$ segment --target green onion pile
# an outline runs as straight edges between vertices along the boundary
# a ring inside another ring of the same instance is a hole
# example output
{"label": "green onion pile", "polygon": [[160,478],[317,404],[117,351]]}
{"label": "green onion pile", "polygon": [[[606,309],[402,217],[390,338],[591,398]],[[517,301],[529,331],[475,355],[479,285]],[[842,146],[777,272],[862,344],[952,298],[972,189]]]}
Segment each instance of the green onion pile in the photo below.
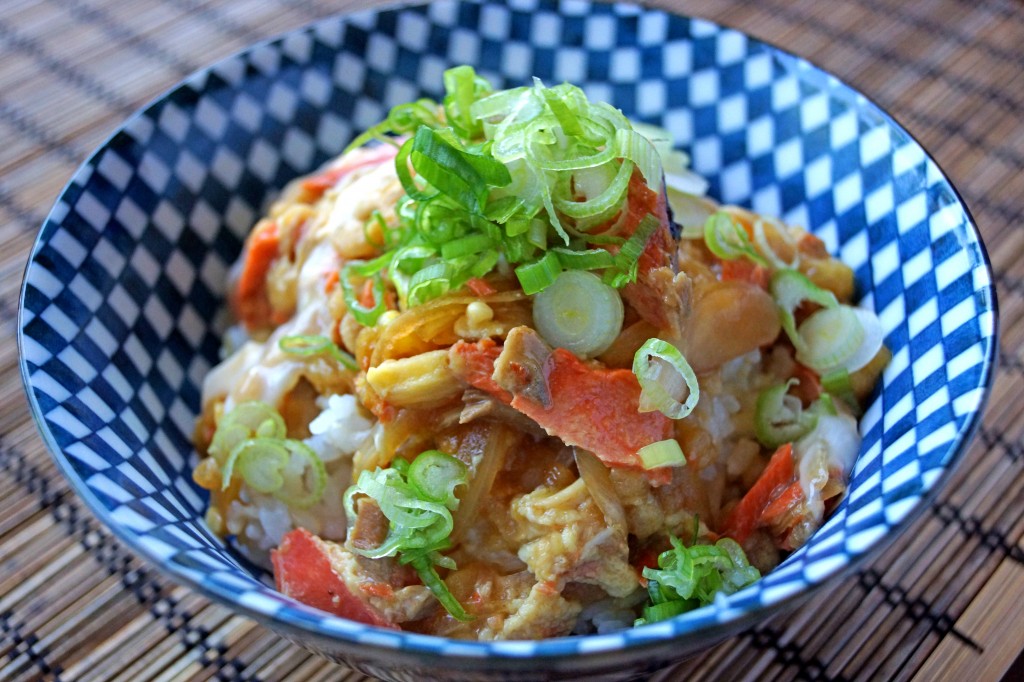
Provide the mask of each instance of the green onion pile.
{"label": "green onion pile", "polygon": [[[383,253],[373,260],[349,262],[341,271],[341,283],[347,304],[360,324],[373,325],[384,310],[385,280],[394,287],[403,306],[410,307],[435,299],[499,268],[513,268],[526,294],[543,292],[563,270],[601,270],[604,283],[619,288],[636,279],[637,261],[658,223],[652,216],[631,234],[620,234],[617,228],[634,170],[657,192],[662,186],[662,168],[658,150],[617,110],[604,103],[590,103],[580,89],[567,83],[546,88],[538,79],[533,86],[496,91],[468,65],[449,69],[444,76],[446,94],[440,104],[425,99],[394,107],[385,120],[354,140],[349,150],[374,140],[399,146],[395,167],[405,193],[397,205],[398,225],[383,225]],[[373,303],[358,300],[367,280],[372,281]]]}
{"label": "green onion pile", "polygon": [[354,549],[369,558],[397,556],[400,563],[412,566],[437,599],[454,618],[466,622],[470,617],[439,576],[435,567],[456,568],[455,562],[440,553],[451,546],[450,537],[453,526],[452,512],[458,508],[459,500],[453,492],[468,481],[468,469],[464,463],[449,454],[434,449],[419,454],[411,463],[397,457],[389,468],[361,472],[358,481],[345,492],[344,501],[349,520],[356,519],[355,498],[360,495],[372,498],[389,521],[389,532],[383,543],[372,549]]}
{"label": "green onion pile", "polygon": [[722,538],[713,545],[696,543],[687,548],[678,538],[670,536],[672,547],[658,556],[658,568],[645,567],[642,572],[648,583],[649,604],[643,608],[642,617],[635,622],[636,626],[662,621],[691,610],[711,604],[719,593],[725,595],[732,594],[761,578],[759,571],[749,563],[740,545],[730,538]]}

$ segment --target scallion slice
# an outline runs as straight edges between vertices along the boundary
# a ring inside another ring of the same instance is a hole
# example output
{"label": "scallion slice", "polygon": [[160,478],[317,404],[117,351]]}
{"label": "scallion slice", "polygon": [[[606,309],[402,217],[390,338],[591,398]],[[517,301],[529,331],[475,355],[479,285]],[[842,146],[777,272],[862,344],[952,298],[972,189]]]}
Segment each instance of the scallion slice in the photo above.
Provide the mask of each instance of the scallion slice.
{"label": "scallion slice", "polygon": [[850,306],[841,305],[834,307],[820,309],[810,316],[798,327],[798,336],[802,341],[802,347],[797,347],[796,359],[803,364],[821,373],[845,366],[853,357],[861,347],[865,339],[865,332],[858,316]]}
{"label": "scallion slice", "polygon": [[598,276],[582,270],[568,270],[558,275],[555,280],[535,297],[533,305],[534,323],[541,336],[552,346],[564,348],[582,358],[589,358],[598,355],[608,348],[621,332],[624,315],[624,307],[618,291],[602,282]]}
{"label": "scallion slice", "polygon": [[[672,158],[674,170],[684,172],[685,156],[672,150],[666,130],[653,134],[666,149],[661,153],[621,112],[606,104],[589,102],[581,89],[565,83],[548,88],[537,79],[532,86],[497,92],[469,66],[459,66],[444,73],[445,96],[441,106],[426,99],[394,108],[386,121],[359,137],[356,144],[395,133],[407,135],[395,157],[396,171],[404,193],[398,204],[396,225],[388,230],[379,216],[375,222],[382,230],[380,267],[368,272],[348,268],[342,278],[346,303],[358,321],[370,327],[384,310],[381,284],[393,285],[401,307],[414,306],[461,287],[470,277],[482,277],[503,263],[515,268],[525,291],[532,296],[550,285],[562,269],[604,270],[606,282],[618,288],[636,280],[637,261],[654,229],[644,224],[630,236],[615,234],[615,218],[628,210],[629,187],[637,168],[650,189],[661,192],[663,179],[660,153]],[[353,285],[373,277],[373,301]],[[553,241],[562,241],[558,257],[550,255]]]}
{"label": "scallion slice", "polygon": [[704,234],[705,242],[709,250],[716,256],[723,260],[734,260],[741,257],[745,257],[758,265],[770,268],[770,263],[754,248],[745,230],[732,216],[722,211],[718,211],[710,216],[705,223]]}
{"label": "scallion slice", "polygon": [[359,367],[353,356],[342,350],[328,337],[320,335],[294,335],[281,338],[278,344],[281,351],[289,354],[301,356],[315,356],[325,353],[339,362],[342,366],[351,371],[358,371]]}
{"label": "scallion slice", "polygon": [[[320,500],[326,485],[326,470],[323,463],[313,450],[300,441],[286,437],[284,421],[278,412],[265,403],[254,401],[240,404],[222,417],[210,447],[210,454],[221,463],[222,490],[228,490],[236,473],[254,492],[273,495],[293,508],[305,508]],[[224,453],[227,446],[231,449]]]}
{"label": "scallion slice", "polygon": [[832,292],[819,287],[798,271],[790,269],[781,269],[773,274],[769,284],[769,290],[778,308],[782,327],[798,352],[806,348],[805,340],[796,332],[795,311],[803,301],[809,301],[827,308],[834,308],[840,304]]}
{"label": "scallion slice", "polygon": [[343,502],[349,519],[356,518],[355,499],[361,494],[374,499],[389,522],[388,536],[377,548],[354,550],[369,558],[397,556],[400,563],[412,566],[416,570],[424,584],[454,618],[465,621],[471,618],[438,575],[435,567],[456,568],[454,561],[439,553],[449,547],[453,521],[451,511],[457,507],[458,501],[453,492],[456,487],[466,483],[469,471],[461,462],[450,455],[437,451],[428,451],[420,454],[411,464],[397,458],[389,469],[363,470],[356,483],[344,493]]}
{"label": "scallion slice", "polygon": [[536,294],[546,289],[556,280],[561,270],[560,262],[557,254],[550,250],[543,257],[532,263],[521,265],[514,270],[524,292],[529,295]]}
{"label": "scallion slice", "polygon": [[786,382],[769,388],[759,394],[755,407],[754,423],[757,440],[766,447],[774,449],[786,443],[795,441],[813,429],[817,422],[817,414],[803,410],[799,399],[787,393],[790,387],[799,382],[795,379],[790,379]]}
{"label": "scallion slice", "polygon": [[378,318],[386,309],[384,285],[382,276],[378,273],[371,275],[372,284],[373,306],[365,306],[360,303],[356,289],[351,280],[351,274],[358,274],[357,268],[361,265],[365,265],[364,261],[351,261],[341,269],[339,279],[346,304],[348,309],[359,323],[368,327],[375,325]]}
{"label": "scallion slice", "polygon": [[672,438],[652,443],[639,449],[637,453],[644,468],[649,470],[661,467],[685,466],[686,458],[677,440]]}
{"label": "scallion slice", "polygon": [[451,510],[457,509],[459,502],[454,493],[455,488],[466,481],[468,474],[466,465],[451,455],[437,450],[422,452],[411,464],[407,475],[410,484],[421,496],[431,501],[443,504]]}
{"label": "scallion slice", "polygon": [[[656,338],[651,338],[635,354],[632,369],[638,380],[642,389],[639,405],[639,412],[659,411],[673,419],[680,419],[689,415],[696,406],[699,399],[699,388],[696,374],[680,351],[670,343]],[[685,400],[680,400],[686,392]]]}

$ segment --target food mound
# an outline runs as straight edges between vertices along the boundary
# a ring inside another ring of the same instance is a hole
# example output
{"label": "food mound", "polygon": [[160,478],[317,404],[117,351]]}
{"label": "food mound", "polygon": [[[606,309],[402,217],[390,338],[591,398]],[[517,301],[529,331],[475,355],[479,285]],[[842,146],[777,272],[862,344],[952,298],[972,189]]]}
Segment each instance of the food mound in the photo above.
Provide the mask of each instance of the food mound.
{"label": "food mound", "polygon": [[323,169],[293,182],[249,235],[231,278],[231,306],[238,323],[227,336],[224,359],[205,379],[195,441],[202,457],[193,478],[211,493],[207,524],[256,562],[273,569],[279,591],[313,607],[376,626],[465,639],[526,639],[610,631],[670,618],[747,586],[810,538],[842,496],[860,443],[856,418],[888,358],[877,317],[852,305],[853,275],[814,235],[773,218],[714,203],[663,130],[634,123],[569,84],[495,90],[467,66],[445,72],[446,97],[400,105]]}

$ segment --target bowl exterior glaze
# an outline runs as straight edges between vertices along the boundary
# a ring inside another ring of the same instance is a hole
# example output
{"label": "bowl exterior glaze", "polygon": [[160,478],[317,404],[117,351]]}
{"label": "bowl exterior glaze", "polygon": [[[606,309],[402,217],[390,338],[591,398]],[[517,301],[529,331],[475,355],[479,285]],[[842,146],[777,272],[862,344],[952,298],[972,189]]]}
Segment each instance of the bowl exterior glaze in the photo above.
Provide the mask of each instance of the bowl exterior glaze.
{"label": "bowl exterior glaze", "polygon": [[[127,122],[74,176],[41,230],[25,275],[19,337],[26,390],[43,438],[76,491],[118,536],[170,576],[328,656],[384,678],[515,679],[643,672],[707,646],[802,598],[891,540],[935,492],[978,423],[992,375],[997,316],[990,269],[976,229],[955,190],[915,140],[874,104],[807,62],[724,27],[635,6],[520,0],[507,5],[448,1],[333,18],[253,48],[196,74]],[[354,134],[384,117],[390,106],[424,96],[439,98],[444,68],[469,63],[500,88],[529,83],[535,75],[550,84],[569,80],[635,118],[668,127],[720,201],[742,204],[809,228],[854,269],[861,302],[879,313],[893,359],[860,425],[864,440],[846,499],[813,539],[757,584],[720,602],[666,622],[615,634],[531,642],[475,643],[380,630],[323,614],[275,593],[261,574],[210,533],[202,521],[207,496],[189,477],[197,458],[190,442],[203,377],[218,359],[227,273],[248,230],[283,184],[337,154]]]}

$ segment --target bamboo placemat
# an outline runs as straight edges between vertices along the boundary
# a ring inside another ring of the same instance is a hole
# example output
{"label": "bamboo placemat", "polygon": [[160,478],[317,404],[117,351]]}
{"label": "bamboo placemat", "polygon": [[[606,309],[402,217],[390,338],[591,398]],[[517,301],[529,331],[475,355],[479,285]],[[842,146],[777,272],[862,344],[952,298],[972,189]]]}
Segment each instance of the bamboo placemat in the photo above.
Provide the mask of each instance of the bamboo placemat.
{"label": "bamboo placemat", "polygon": [[[989,248],[998,285],[1002,330],[1000,368],[985,422],[962,465],[941,496],[905,535],[872,563],[788,616],[774,618],[657,677],[661,679],[871,679],[1024,680],[1024,398],[1024,257],[1024,7],[1012,0],[861,0],[845,2],[721,0],[717,2],[659,2],[662,6],[737,28],[808,58],[875,100],[923,142],[965,197]],[[78,164],[129,114],[199,67],[272,35],[369,2],[254,0],[2,0],[0,11],[0,327],[5,342],[0,347],[0,680],[278,680],[362,679],[360,675],[324,662],[254,623],[165,580],[115,540],[93,517],[61,478],[31,423],[21,386],[14,340],[18,294],[25,261],[46,211]]]}

